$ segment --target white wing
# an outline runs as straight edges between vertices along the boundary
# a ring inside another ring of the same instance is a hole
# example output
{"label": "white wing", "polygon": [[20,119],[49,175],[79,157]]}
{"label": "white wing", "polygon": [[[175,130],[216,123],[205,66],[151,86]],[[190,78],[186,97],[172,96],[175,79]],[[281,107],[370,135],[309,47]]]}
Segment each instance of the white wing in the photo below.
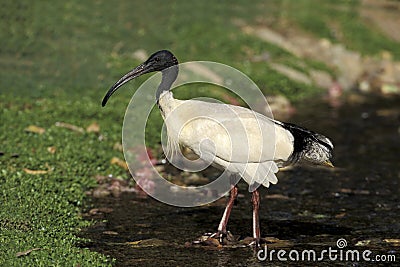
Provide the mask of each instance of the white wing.
{"label": "white wing", "polygon": [[276,162],[287,160],[293,151],[293,137],[289,132],[269,118],[245,108],[231,105],[191,100],[184,101],[173,99],[171,95],[169,99],[163,103],[163,114],[167,128],[169,139],[173,142],[189,147],[202,158],[215,163],[228,171],[241,174],[250,186],[260,184],[267,186],[271,183],[275,184],[277,180],[275,174],[278,170]]}

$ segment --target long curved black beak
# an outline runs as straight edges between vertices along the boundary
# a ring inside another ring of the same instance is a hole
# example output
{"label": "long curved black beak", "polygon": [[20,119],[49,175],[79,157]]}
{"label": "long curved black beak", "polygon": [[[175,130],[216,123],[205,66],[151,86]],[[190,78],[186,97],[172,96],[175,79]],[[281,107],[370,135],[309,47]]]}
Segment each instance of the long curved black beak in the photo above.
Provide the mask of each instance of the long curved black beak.
{"label": "long curved black beak", "polygon": [[121,78],[110,88],[105,96],[102,101],[103,108],[106,104],[108,100],[115,91],[123,85],[131,80],[140,76],[144,74],[148,73],[152,71],[151,66],[146,62],[141,64],[126,74]]}

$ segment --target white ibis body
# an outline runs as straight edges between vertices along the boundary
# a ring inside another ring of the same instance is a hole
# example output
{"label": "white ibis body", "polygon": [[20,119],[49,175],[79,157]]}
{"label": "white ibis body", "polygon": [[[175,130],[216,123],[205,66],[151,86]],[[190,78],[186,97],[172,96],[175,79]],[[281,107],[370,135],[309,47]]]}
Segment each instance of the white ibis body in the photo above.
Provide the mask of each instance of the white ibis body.
{"label": "white ibis body", "polygon": [[[249,185],[252,192],[253,214],[253,228],[254,244],[259,245],[260,236],[259,217],[258,213],[260,201],[258,189],[259,185],[267,186],[277,183],[276,173],[279,167],[304,161],[322,165],[333,166],[330,160],[332,156],[333,146],[331,141],[324,136],[295,125],[274,120],[246,108],[226,104],[205,102],[196,100],[179,100],[174,98],[170,89],[178,74],[178,59],[169,51],[163,50],[155,53],[144,62],[125,75],[110,88],[103,100],[102,104],[104,107],[110,96],[120,87],[127,82],[146,73],[162,71],[162,80],[157,90],[156,100],[166,125],[169,144],[169,148],[173,149],[181,145],[189,148],[206,161],[210,161],[219,168],[227,170],[232,175],[240,175]],[[215,236],[221,239],[227,233],[226,228],[230,213],[237,195],[237,186],[232,184],[231,195]],[[232,135],[245,133],[246,142],[232,142]],[[212,142],[202,142],[208,139]]]}

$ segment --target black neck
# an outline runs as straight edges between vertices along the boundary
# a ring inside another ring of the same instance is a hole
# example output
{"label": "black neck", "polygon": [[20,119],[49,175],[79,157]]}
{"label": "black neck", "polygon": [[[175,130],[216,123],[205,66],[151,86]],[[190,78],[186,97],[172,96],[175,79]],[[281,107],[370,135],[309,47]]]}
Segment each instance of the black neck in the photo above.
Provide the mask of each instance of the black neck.
{"label": "black neck", "polygon": [[307,148],[309,146],[310,138],[312,137],[310,137],[313,133],[310,131],[294,124],[288,123],[284,123],[282,122],[281,126],[282,126],[286,129],[293,135],[294,139],[294,149],[291,156],[290,157],[289,162],[293,162],[294,163],[300,160],[304,152]]}
{"label": "black neck", "polygon": [[162,80],[157,90],[156,95],[156,99],[157,103],[158,103],[160,95],[164,92],[167,91],[169,91],[174,81],[176,80],[178,73],[179,70],[177,65],[175,65],[173,66],[163,70],[162,73]]}

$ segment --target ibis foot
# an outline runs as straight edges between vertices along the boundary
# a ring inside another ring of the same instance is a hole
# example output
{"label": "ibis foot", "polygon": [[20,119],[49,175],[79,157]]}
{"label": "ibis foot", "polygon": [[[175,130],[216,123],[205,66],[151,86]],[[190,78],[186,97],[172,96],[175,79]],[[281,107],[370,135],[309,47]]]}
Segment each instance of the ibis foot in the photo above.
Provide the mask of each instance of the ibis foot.
{"label": "ibis foot", "polygon": [[253,241],[249,243],[249,246],[253,248],[255,250],[261,249],[261,247],[260,240],[258,239],[253,239]]}
{"label": "ibis foot", "polygon": [[253,237],[245,237],[241,242],[245,245],[251,247],[253,247],[255,249],[261,248],[261,244],[266,242],[262,239],[257,239]]}
{"label": "ibis foot", "polygon": [[220,231],[218,231],[214,233],[206,233],[204,234],[199,238],[192,243],[194,244],[198,244],[206,246],[210,246],[221,247],[227,245],[233,245],[237,243],[238,243],[239,236],[235,236],[229,231],[224,232]]}
{"label": "ibis foot", "polygon": [[224,231],[226,232],[221,231],[217,231],[217,232],[210,235],[210,239],[211,238],[217,239],[220,243],[220,244],[225,245],[223,244],[231,243],[237,241],[237,237],[236,239],[233,234],[229,231]]}

